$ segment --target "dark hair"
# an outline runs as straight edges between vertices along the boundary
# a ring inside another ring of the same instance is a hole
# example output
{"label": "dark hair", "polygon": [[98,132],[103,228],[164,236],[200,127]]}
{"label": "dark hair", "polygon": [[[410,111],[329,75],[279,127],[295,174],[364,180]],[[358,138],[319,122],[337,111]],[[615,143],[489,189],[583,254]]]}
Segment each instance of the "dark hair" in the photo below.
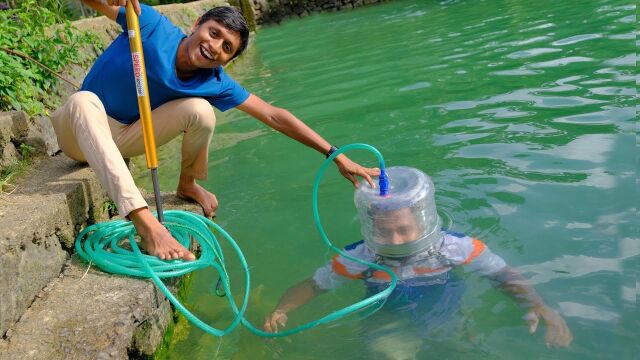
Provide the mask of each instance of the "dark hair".
{"label": "dark hair", "polygon": [[226,6],[222,6],[218,7],[214,7],[201,16],[199,21],[198,26],[210,20],[214,20],[219,23],[227,29],[231,31],[237,31],[240,35],[241,41],[240,45],[232,59],[240,55],[247,47],[249,36],[249,28],[246,20],[240,11],[240,10],[234,7]]}

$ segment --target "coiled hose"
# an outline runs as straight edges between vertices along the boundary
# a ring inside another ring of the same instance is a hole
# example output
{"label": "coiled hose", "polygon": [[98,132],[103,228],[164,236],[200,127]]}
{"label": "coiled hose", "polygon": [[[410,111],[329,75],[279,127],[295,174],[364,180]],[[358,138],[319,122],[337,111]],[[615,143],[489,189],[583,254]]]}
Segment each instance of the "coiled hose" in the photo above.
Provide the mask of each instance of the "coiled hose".
{"label": "coiled hose", "polygon": [[[167,261],[142,253],[135,240],[136,230],[131,222],[123,220],[116,220],[89,226],[78,235],[75,242],[76,251],[85,260],[94,264],[106,272],[142,278],[151,278],[156,285],[177,309],[190,321],[205,332],[215,336],[225,336],[241,323],[256,335],[266,337],[281,337],[291,335],[319,325],[328,323],[370,306],[377,307],[382,306],[397,284],[396,274],[386,267],[353,257],[331,243],[322,226],[318,209],[318,188],[326,168],[332,163],[333,159],[342,153],[354,149],[364,149],[373,152],[378,159],[381,172],[380,180],[381,194],[386,194],[387,187],[384,160],[378,150],[368,144],[350,144],[337,150],[321,164],[314,181],[312,196],[312,202],[314,221],[323,241],[333,251],[350,260],[387,273],[391,279],[390,285],[382,291],[353,304],[331,313],[323,317],[300,326],[276,333],[270,333],[257,328],[247,321],[244,316],[248,304],[250,285],[250,274],[247,262],[239,246],[224,229],[204,216],[184,211],[170,210],[164,212],[165,218],[163,224],[177,241],[186,248],[190,248],[190,242],[195,241],[199,244],[201,251],[200,257],[193,261],[173,260]],[[229,326],[223,329],[215,328],[204,322],[184,307],[165,285],[161,279],[183,275],[207,267],[213,267],[220,275],[216,290],[221,283],[235,317]],[[222,249],[216,233],[220,234],[229,244],[238,258],[244,274],[245,288],[240,308],[237,306],[231,290]],[[126,249],[118,244],[124,239],[128,239],[131,249]]]}

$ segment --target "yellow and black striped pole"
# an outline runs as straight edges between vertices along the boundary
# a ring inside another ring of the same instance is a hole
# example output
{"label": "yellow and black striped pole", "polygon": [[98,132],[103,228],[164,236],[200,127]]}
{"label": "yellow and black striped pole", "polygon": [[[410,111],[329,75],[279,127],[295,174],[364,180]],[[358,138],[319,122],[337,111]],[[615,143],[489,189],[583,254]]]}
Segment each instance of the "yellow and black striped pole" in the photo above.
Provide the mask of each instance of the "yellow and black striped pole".
{"label": "yellow and black striped pole", "polygon": [[126,5],[126,17],[130,47],[133,65],[135,85],[136,89],[140,116],[142,123],[143,138],[147,165],[147,168],[151,170],[155,199],[159,222],[164,222],[157,172],[158,163],[153,125],[151,111],[142,44],[138,17],[131,2],[129,0]]}

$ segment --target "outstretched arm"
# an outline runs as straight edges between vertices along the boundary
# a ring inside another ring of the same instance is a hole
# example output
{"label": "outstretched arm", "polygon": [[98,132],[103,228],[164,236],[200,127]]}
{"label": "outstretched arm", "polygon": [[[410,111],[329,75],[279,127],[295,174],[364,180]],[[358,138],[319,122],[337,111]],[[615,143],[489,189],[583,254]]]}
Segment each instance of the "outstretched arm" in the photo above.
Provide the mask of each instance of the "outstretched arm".
{"label": "outstretched arm", "polygon": [[501,287],[516,299],[520,303],[530,306],[529,312],[526,316],[530,333],[534,333],[537,329],[539,323],[539,319],[542,318],[547,326],[546,343],[547,347],[564,346],[568,346],[574,338],[565,321],[560,314],[545,304],[542,298],[536,292],[534,288],[526,283],[526,279],[517,271],[507,266],[502,270],[490,277],[499,282]]}
{"label": "outstretched arm", "polygon": [[[331,147],[328,142],[313,130],[287,110],[270,105],[256,95],[251,94],[247,100],[236,108],[256,118],[270,127],[280,132],[293,139],[314,149],[323,154],[327,153]],[[358,183],[356,176],[360,176],[367,180],[372,187],[376,187],[370,176],[377,176],[380,172],[378,168],[365,168],[352,161],[343,154],[341,154],[334,159],[342,175],[350,181],[357,187]]]}
{"label": "outstretched arm", "polygon": [[266,318],[263,326],[265,331],[270,332],[278,332],[278,325],[284,327],[288,319],[287,313],[307,303],[320,294],[324,292],[324,290],[319,289],[315,282],[311,277],[289,288],[281,298],[273,312]]}
{"label": "outstretched arm", "polygon": [[[116,20],[120,6],[125,6],[128,0],[81,0],[83,3],[97,11],[99,13],[107,17],[112,20]],[[141,10],[139,0],[129,0],[133,5],[136,13],[140,16]]]}

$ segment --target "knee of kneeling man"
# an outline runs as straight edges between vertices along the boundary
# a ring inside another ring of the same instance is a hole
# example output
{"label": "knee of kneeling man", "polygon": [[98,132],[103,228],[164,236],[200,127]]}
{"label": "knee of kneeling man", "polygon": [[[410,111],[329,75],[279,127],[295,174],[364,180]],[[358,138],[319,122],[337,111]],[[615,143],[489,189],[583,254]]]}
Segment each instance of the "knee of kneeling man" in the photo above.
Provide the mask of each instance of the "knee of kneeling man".
{"label": "knee of kneeling man", "polygon": [[200,126],[212,129],[213,130],[215,126],[216,120],[214,110],[211,104],[207,101],[203,99],[193,99],[191,102],[190,111],[193,117],[198,123]]}
{"label": "knee of kneeling man", "polygon": [[68,104],[71,109],[76,109],[85,107],[89,106],[97,108],[101,111],[105,113],[105,108],[101,101],[95,93],[88,91],[80,91],[71,95],[68,100]]}

